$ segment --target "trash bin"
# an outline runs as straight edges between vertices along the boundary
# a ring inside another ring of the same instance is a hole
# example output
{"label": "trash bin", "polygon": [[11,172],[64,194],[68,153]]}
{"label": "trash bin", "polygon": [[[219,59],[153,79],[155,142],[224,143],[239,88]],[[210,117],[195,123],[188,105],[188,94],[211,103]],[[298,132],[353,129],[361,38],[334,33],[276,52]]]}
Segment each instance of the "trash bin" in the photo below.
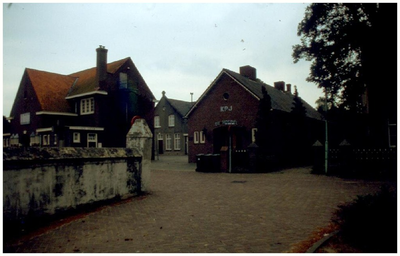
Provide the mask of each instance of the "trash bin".
{"label": "trash bin", "polygon": [[209,157],[211,157],[210,160],[210,167],[212,168],[210,168],[212,172],[220,172],[221,168],[220,167],[220,154],[214,154]]}
{"label": "trash bin", "polygon": [[199,172],[203,172],[205,168],[204,163],[204,154],[197,154],[196,157],[196,171]]}
{"label": "trash bin", "polygon": [[206,154],[202,157],[204,157],[204,172],[212,172],[212,154]]}

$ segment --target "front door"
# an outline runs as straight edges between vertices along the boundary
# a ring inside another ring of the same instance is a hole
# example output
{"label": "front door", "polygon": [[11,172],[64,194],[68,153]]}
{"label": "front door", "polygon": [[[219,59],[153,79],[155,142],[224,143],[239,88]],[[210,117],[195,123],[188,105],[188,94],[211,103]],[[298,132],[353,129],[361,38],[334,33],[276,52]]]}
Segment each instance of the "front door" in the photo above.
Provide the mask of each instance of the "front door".
{"label": "front door", "polygon": [[217,154],[221,153],[221,148],[227,149],[227,155],[228,166],[229,172],[238,165],[242,165],[242,158],[244,157],[246,143],[246,133],[245,129],[241,127],[231,126],[225,126],[214,129],[213,133],[214,153]]}

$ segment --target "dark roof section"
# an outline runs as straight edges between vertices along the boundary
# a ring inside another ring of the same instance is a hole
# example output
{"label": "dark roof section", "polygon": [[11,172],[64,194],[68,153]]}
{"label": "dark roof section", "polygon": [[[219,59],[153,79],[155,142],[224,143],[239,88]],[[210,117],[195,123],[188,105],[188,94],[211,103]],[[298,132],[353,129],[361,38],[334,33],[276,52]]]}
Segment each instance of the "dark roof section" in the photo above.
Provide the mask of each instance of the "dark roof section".
{"label": "dark roof section", "polygon": [[183,117],[184,117],[195,103],[196,102],[189,102],[178,100],[173,99],[169,99],[166,97],[167,100],[176,111]]}
{"label": "dark roof section", "polygon": [[[73,96],[81,94],[95,91],[99,90],[98,85],[96,79],[96,67],[91,68],[71,74],[69,75],[78,78],[77,82],[69,91],[67,96]],[[107,73],[113,74],[114,73],[126,62],[130,59],[126,58],[110,63],[107,64]]]}
{"label": "dark roof section", "polygon": [[[255,81],[247,78],[233,71],[224,68],[213,82],[202,95],[197,102],[200,102],[206,94],[206,92],[212,88],[216,83],[219,78],[224,74],[229,76],[236,81],[241,85],[255,97],[259,100],[263,97],[262,92],[262,87],[264,86],[271,98],[271,105],[272,109],[288,112],[292,111],[294,95],[277,89],[271,86],[260,81]],[[315,109],[308,104],[308,103],[301,99],[303,104],[306,109],[306,113],[307,117],[319,120],[323,120],[322,115]],[[193,108],[188,112],[188,114],[195,108]]]}
{"label": "dark roof section", "polygon": [[67,93],[69,89],[73,84],[75,82],[76,78],[69,76],[26,68],[26,72],[31,82],[31,83],[41,107],[41,111],[65,112],[69,112],[70,110],[68,103],[65,99]]}

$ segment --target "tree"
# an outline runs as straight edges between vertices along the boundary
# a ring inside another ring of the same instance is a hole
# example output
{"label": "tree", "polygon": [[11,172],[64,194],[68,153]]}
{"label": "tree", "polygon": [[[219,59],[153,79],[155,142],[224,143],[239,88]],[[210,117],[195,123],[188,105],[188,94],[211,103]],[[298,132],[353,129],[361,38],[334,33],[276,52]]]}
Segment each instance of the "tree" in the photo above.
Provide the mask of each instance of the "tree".
{"label": "tree", "polygon": [[[301,36],[301,44],[293,46],[293,57],[295,64],[301,59],[312,61],[307,81],[315,83],[327,93],[329,103],[341,105],[347,109],[356,112],[366,111],[362,98],[367,88],[369,92],[374,91],[385,82],[384,86],[392,88],[396,86],[397,42],[397,4],[335,3],[319,3],[309,5],[306,10],[304,18],[298,25],[298,36]],[[382,100],[379,96],[376,101]]]}
{"label": "tree", "polygon": [[256,142],[258,146],[259,146],[261,151],[265,151],[268,144],[268,134],[267,134],[270,122],[271,122],[271,99],[265,87],[263,85],[262,90],[263,97],[259,102],[259,106],[256,118],[256,126],[257,130],[256,137]]}
{"label": "tree", "polygon": [[289,125],[289,139],[286,143],[286,150],[287,154],[284,154],[290,157],[285,161],[292,162],[292,164],[299,164],[306,159],[309,152],[307,152],[307,139],[306,114],[306,110],[295,85],[295,90],[290,114]]}

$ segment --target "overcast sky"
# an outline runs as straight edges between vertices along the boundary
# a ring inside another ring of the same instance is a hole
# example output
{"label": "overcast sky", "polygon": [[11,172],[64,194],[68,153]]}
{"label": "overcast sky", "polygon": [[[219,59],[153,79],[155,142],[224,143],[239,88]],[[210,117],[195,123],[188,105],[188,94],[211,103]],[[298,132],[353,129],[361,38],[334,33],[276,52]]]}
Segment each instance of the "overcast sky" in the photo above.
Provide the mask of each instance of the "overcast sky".
{"label": "overcast sky", "polygon": [[303,19],[305,9],[308,4],[294,3],[289,4],[269,3],[248,4],[244,3],[204,3],[200,4],[164,3],[147,4],[131,3],[110,4],[78,3],[71,4],[49,3],[45,4],[3,3],[3,114],[8,117],[25,68],[29,68],[62,74],[69,74],[96,66],[96,48],[103,44],[108,50],[108,63],[128,57],[131,58],[156,98],[160,100],[163,89],[169,98],[190,101],[192,91],[194,100],[198,99],[224,67],[239,73],[239,66],[250,65],[257,69],[257,77],[271,86],[276,81],[284,81],[298,87],[299,95],[311,105],[315,107],[315,102],[322,94],[316,85],[305,81],[309,73],[310,62],[303,61],[294,64],[291,56],[292,46],[300,42],[297,32],[298,23]]}

